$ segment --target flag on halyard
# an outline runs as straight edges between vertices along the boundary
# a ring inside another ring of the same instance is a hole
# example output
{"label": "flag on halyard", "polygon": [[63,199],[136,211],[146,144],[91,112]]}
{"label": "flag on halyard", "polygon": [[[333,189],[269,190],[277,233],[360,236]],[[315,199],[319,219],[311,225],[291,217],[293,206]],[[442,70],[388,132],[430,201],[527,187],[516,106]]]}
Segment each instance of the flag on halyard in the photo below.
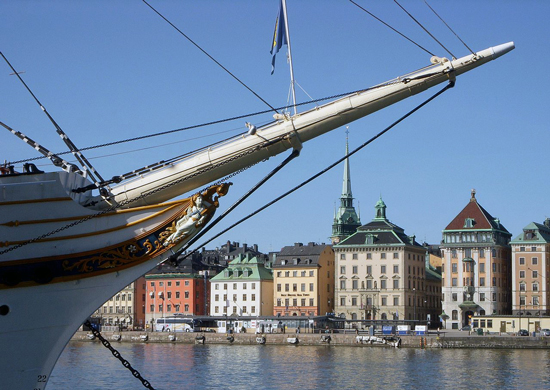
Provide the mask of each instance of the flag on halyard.
{"label": "flag on halyard", "polygon": [[272,69],[271,74],[275,73],[274,72],[275,66],[275,61],[276,55],[280,49],[283,45],[287,45],[287,39],[285,25],[285,17],[282,0],[280,0],[280,6],[279,13],[276,21],[273,39],[272,46],[270,53],[272,56]]}

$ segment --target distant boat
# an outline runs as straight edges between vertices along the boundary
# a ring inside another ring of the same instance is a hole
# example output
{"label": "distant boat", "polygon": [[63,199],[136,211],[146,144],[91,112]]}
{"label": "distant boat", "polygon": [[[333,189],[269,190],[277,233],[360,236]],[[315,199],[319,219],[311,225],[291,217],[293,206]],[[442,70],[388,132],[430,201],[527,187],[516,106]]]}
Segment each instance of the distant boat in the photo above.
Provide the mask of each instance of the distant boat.
{"label": "distant boat", "polygon": [[[99,190],[83,171],[69,167],[62,171],[42,172],[28,164],[23,170],[6,165],[0,175],[0,382],[4,389],[43,389],[62,350],[83,321],[110,297],[177,251],[193,238],[212,218],[222,197],[228,192],[229,184],[208,185],[227,175],[290,149],[300,150],[302,143],[442,83],[453,82],[455,77],[497,58],[515,48],[511,41],[455,60],[436,59],[425,68],[306,111],[293,114],[278,114],[272,123],[245,131],[240,135],[178,158],[158,170],[140,171],[118,183],[113,182]],[[183,194],[196,191],[205,186],[204,190],[182,200],[171,200]],[[288,343],[298,343],[298,338],[287,338]],[[122,203],[125,207],[111,208]],[[57,233],[44,236],[48,231]]]}

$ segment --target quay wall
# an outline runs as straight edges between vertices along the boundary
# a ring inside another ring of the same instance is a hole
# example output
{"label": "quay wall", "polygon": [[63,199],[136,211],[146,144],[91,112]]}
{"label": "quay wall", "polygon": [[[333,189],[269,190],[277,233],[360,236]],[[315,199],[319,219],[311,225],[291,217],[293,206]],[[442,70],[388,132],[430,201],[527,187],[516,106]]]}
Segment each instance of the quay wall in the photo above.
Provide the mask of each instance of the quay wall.
{"label": "quay wall", "polygon": [[[543,349],[550,348],[550,337],[525,337],[489,335],[480,336],[476,335],[458,337],[448,336],[439,336],[431,334],[427,336],[401,336],[401,348],[482,348],[505,349]],[[260,335],[248,333],[229,334],[221,333],[184,333],[150,332],[126,331],[122,332],[102,332],[103,337],[113,344],[120,342],[147,343],[180,343],[191,344],[198,343],[197,337],[204,336],[204,344],[221,344],[254,345],[258,344],[257,339]],[[325,345],[367,347],[371,345],[356,342],[356,333],[338,334],[330,334],[330,342],[322,342],[320,338],[326,334],[314,333],[264,334],[266,345],[278,345],[289,344],[287,337],[298,337],[298,345]],[[98,338],[90,339],[90,332],[80,331],[72,337],[72,341],[80,341],[99,342]],[[373,347],[385,347],[382,345],[373,345]],[[232,340],[227,339],[232,336]]]}

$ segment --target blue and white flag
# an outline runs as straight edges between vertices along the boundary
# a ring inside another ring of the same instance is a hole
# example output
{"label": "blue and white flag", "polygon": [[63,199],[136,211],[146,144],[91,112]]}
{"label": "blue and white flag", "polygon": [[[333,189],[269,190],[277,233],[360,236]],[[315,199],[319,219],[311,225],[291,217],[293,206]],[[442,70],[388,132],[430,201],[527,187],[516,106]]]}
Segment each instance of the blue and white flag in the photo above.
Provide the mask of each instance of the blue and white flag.
{"label": "blue and white flag", "polygon": [[276,55],[280,49],[284,45],[288,45],[287,40],[285,24],[285,17],[282,0],[281,0],[280,5],[279,13],[276,21],[273,39],[272,46],[270,53],[272,56],[272,69],[271,74],[275,73],[274,72],[275,66],[275,61]]}

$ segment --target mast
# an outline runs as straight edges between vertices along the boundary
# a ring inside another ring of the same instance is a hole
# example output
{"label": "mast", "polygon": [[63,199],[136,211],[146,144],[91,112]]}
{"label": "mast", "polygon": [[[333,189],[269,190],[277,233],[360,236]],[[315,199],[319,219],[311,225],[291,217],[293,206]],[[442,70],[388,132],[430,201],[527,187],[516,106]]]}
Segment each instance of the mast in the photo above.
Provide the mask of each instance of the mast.
{"label": "mast", "polygon": [[293,102],[294,114],[295,116],[297,113],[296,106],[295,83],[292,60],[291,49],[290,37],[288,20],[287,13],[286,0],[282,0],[282,4],[284,23],[285,25],[286,37],[288,48],[288,54],[290,71],[291,81],[291,89]]}

